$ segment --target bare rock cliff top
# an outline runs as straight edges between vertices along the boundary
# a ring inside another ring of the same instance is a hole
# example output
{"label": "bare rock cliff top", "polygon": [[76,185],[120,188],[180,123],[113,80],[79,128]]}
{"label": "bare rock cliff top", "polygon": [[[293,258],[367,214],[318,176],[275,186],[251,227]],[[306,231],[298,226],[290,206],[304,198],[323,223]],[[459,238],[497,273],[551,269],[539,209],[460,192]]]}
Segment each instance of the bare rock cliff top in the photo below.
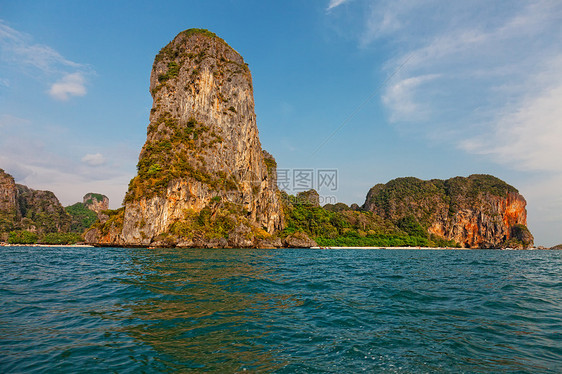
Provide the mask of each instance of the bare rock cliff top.
{"label": "bare rock cliff top", "polygon": [[83,198],[83,204],[89,209],[99,214],[103,211],[109,209],[109,198],[104,195],[96,193],[87,193]]}

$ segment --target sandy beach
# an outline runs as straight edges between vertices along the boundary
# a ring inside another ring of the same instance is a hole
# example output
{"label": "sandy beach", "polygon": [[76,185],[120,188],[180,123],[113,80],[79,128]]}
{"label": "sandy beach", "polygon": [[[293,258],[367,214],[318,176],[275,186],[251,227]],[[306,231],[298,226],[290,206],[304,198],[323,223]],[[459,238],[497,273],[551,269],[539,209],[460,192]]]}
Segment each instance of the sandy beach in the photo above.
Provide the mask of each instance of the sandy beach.
{"label": "sandy beach", "polygon": [[311,247],[311,249],[400,249],[409,250],[413,249],[426,250],[456,250],[467,249],[465,248],[443,247],[365,247],[361,246],[357,247],[336,247],[332,246],[328,247],[321,247],[317,246],[315,247]]}
{"label": "sandy beach", "polygon": [[4,242],[0,243],[0,247],[8,247],[6,246],[15,247],[68,247],[73,248],[71,247],[80,248],[94,248],[94,246],[85,244],[74,244],[70,245],[56,244],[15,244],[3,243]]}

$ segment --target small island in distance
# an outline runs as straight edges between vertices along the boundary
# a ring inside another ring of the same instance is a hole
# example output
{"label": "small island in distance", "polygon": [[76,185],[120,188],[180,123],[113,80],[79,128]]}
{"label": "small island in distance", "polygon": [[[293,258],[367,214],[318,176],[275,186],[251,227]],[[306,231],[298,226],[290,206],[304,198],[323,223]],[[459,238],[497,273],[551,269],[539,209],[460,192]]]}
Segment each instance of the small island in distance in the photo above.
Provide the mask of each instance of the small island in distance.
{"label": "small island in distance", "polygon": [[200,29],[190,29],[180,33],[156,55],[150,78],[150,90],[153,100],[146,142],[140,153],[136,176],[131,181],[121,209],[109,210],[105,195],[87,194],[83,202],[63,209],[55,195],[47,191],[34,191],[14,183],[12,177],[0,170],[0,240],[14,243],[53,242],[47,238],[75,234],[67,243],[82,235],[85,242],[98,246],[120,246],[226,248],[332,247],[337,246],[370,247],[440,247],[465,248],[532,248],[534,240],[527,227],[526,201],[514,187],[495,177],[483,174],[441,180],[435,179],[426,181],[411,177],[395,179],[385,184],[378,184],[369,190],[363,205],[330,204],[320,207],[318,192],[311,190],[292,196],[278,190],[275,158],[261,147],[254,108],[253,87],[250,71],[242,56],[212,32]]}

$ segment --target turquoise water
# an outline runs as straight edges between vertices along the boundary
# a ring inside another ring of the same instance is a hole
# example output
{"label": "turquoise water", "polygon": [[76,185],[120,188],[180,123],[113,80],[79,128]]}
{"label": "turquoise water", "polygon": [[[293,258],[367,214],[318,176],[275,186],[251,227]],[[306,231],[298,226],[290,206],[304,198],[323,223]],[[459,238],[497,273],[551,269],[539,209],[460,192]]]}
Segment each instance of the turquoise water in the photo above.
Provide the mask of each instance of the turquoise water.
{"label": "turquoise water", "polygon": [[147,372],[214,372],[343,373],[374,372],[409,373],[438,372],[562,372],[562,251],[424,250],[212,250],[28,247],[0,247],[0,372],[104,372],[132,373]]}

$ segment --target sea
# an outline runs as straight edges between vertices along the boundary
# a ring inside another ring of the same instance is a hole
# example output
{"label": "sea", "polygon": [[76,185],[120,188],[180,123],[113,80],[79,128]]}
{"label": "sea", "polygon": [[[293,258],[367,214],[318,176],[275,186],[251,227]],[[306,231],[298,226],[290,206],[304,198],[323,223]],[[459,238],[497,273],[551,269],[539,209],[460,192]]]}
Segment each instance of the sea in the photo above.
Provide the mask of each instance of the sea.
{"label": "sea", "polygon": [[174,249],[33,247],[0,247],[0,373],[379,373],[562,373],[562,251],[343,249]]}

